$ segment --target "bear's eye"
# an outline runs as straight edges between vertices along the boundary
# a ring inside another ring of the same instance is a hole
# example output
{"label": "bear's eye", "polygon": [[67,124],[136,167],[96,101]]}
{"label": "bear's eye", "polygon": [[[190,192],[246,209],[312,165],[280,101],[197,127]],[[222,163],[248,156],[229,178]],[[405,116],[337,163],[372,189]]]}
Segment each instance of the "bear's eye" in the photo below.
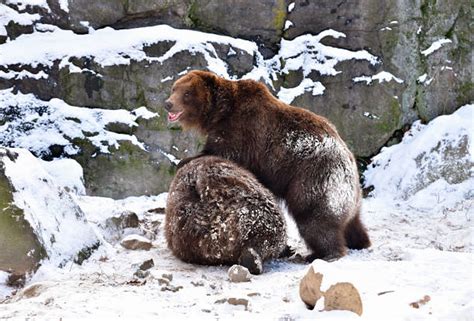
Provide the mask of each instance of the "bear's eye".
{"label": "bear's eye", "polygon": [[184,94],[184,95],[186,98],[190,96],[191,94],[191,92],[190,91],[186,91]]}

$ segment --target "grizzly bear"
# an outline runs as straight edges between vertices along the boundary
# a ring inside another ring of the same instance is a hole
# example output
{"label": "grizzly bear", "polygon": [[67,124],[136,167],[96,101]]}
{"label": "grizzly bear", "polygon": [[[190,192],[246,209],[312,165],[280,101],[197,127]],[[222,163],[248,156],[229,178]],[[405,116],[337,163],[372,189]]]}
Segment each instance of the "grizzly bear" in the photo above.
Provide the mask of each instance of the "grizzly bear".
{"label": "grizzly bear", "polygon": [[362,249],[370,246],[369,236],[360,219],[361,194],[358,173],[354,156],[340,137],[335,127],[327,119],[304,109],[288,105],[274,97],[264,84],[251,80],[227,80],[205,71],[192,71],[177,80],[173,85],[171,94],[165,105],[170,122],[178,122],[186,129],[191,127],[207,137],[206,142],[200,154],[182,161],[181,166],[193,159],[206,155],[216,155],[230,160],[247,169],[255,175],[259,181],[278,197],[284,199],[302,237],[312,252],[305,258],[309,261],[318,258],[329,260],[338,258],[346,254],[346,246],[352,249]]}
{"label": "grizzly bear", "polygon": [[179,169],[170,186],[166,207],[165,234],[169,247],[176,256],[186,262],[209,265],[232,264],[240,264],[248,268],[252,274],[261,274],[263,261],[277,257],[286,247],[286,224],[274,195],[258,182],[256,178],[248,171],[227,160],[212,156],[206,156],[190,161]]}

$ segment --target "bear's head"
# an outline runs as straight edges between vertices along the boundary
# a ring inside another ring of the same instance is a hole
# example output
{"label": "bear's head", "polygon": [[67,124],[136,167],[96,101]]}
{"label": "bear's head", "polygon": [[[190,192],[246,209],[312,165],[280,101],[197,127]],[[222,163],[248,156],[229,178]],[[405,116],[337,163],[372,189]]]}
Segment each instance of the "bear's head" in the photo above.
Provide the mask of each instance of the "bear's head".
{"label": "bear's head", "polygon": [[165,102],[165,108],[168,112],[168,122],[178,122],[186,129],[194,128],[205,134],[210,126],[214,126],[222,117],[222,115],[230,108],[229,99],[226,98],[230,91],[225,90],[228,81],[210,72],[194,70],[179,78],[173,85],[170,97]]}

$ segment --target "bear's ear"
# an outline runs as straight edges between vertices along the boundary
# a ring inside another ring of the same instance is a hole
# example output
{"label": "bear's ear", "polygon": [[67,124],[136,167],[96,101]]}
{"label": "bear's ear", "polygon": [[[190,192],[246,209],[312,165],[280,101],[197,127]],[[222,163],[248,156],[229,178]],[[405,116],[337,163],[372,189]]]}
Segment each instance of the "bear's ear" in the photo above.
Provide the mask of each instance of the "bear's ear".
{"label": "bear's ear", "polygon": [[196,70],[197,71],[193,71],[193,73],[200,77],[211,92],[213,92],[215,91],[217,86],[218,76],[215,74],[211,72],[206,71]]}

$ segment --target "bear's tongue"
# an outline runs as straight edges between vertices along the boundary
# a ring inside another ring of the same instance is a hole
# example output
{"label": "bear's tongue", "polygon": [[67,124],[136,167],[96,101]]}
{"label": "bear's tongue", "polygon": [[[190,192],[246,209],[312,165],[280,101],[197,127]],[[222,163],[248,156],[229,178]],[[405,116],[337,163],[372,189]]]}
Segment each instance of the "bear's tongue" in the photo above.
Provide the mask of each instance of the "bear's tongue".
{"label": "bear's tongue", "polygon": [[183,112],[173,113],[169,112],[168,115],[168,119],[170,122],[174,122],[175,121],[180,117]]}

